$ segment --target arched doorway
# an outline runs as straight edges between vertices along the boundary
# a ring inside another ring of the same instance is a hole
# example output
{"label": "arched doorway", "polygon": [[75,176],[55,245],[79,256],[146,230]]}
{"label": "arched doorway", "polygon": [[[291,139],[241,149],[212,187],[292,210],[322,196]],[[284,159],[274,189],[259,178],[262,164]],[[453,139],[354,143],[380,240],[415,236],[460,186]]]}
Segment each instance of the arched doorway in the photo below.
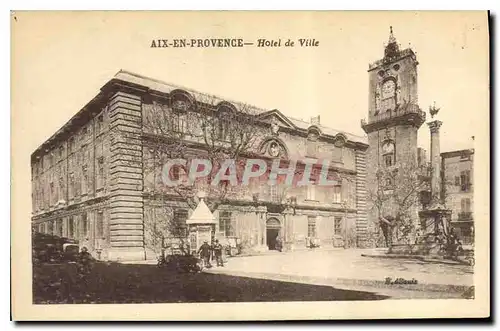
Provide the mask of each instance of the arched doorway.
{"label": "arched doorway", "polygon": [[281,226],[281,224],[279,220],[273,217],[274,218],[269,218],[266,223],[266,231],[267,245],[269,250],[277,250],[281,248],[276,245],[277,244],[277,240],[280,234]]}

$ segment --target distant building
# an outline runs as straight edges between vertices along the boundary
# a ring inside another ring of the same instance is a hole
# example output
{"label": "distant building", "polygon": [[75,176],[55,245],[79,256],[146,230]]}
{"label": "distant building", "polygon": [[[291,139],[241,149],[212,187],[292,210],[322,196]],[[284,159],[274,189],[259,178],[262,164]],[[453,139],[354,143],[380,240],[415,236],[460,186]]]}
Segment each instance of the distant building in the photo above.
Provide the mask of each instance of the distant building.
{"label": "distant building", "polygon": [[474,189],[473,184],[474,149],[459,150],[441,153],[443,181],[443,186],[442,191],[444,195],[446,206],[452,210],[452,217],[451,224],[456,233],[461,239],[463,243],[468,244],[472,242],[474,237],[473,196]]}

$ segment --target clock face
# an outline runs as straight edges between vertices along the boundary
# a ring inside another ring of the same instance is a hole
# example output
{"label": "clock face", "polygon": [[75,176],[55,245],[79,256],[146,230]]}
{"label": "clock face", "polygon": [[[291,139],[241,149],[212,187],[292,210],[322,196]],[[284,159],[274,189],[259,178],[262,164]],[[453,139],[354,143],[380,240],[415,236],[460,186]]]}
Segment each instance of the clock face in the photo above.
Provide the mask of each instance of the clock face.
{"label": "clock face", "polygon": [[386,98],[393,97],[395,93],[395,84],[393,80],[389,80],[385,82],[382,87],[382,98]]}

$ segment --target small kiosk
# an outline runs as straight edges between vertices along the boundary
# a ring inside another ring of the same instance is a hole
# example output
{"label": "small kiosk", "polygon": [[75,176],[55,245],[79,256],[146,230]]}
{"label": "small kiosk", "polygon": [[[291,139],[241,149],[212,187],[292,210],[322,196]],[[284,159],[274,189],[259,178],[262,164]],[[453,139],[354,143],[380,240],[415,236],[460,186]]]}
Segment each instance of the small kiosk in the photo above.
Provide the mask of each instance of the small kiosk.
{"label": "small kiosk", "polygon": [[211,244],[214,237],[215,231],[215,226],[216,222],[213,215],[204,201],[204,194],[201,193],[199,196],[200,200],[196,208],[193,212],[191,216],[186,222],[188,229],[189,237],[189,241],[191,253],[195,254],[203,243],[205,240],[209,244]]}

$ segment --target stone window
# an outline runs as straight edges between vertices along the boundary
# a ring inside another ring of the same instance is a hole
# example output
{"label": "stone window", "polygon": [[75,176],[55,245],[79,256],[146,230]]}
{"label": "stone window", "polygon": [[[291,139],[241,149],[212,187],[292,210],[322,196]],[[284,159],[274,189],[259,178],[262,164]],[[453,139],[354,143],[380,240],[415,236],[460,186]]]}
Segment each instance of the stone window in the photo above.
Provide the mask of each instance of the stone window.
{"label": "stone window", "polygon": [[471,205],[470,198],[465,198],[461,199],[461,212],[463,213],[467,213],[471,212]]}
{"label": "stone window", "polygon": [[98,158],[98,167],[97,186],[98,188],[102,188],[104,186],[105,182],[104,160],[104,157],[102,156]]}
{"label": "stone window", "polygon": [[47,224],[47,233],[52,235],[54,232],[54,228],[53,223],[52,221],[48,221]]}
{"label": "stone window", "polygon": [[102,238],[104,235],[104,215],[103,211],[99,210],[98,212],[97,210],[96,225],[96,238]]}
{"label": "stone window", "polygon": [[342,217],[335,217],[334,220],[334,235],[342,235]]}
{"label": "stone window", "polygon": [[174,112],[171,119],[172,123],[171,122],[172,127],[172,131],[175,133],[184,133],[186,130],[186,122],[185,115],[181,113],[175,112]]}
{"label": "stone window", "polygon": [[387,167],[391,167],[394,164],[393,159],[393,155],[391,154],[387,155],[384,155],[383,157],[385,166]]}
{"label": "stone window", "polygon": [[54,157],[52,151],[48,156],[48,166],[49,168],[53,166],[55,162],[54,161]]}
{"label": "stone window", "polygon": [[468,170],[464,171],[461,171],[460,180],[461,191],[463,192],[467,192],[469,191],[471,186],[470,175],[470,171]]}
{"label": "stone window", "polygon": [[89,223],[86,212],[83,212],[81,218],[81,236],[85,238],[87,238],[89,233]]}
{"label": "stone window", "polygon": [[219,214],[219,234],[225,237],[235,236],[234,235],[234,229],[232,217],[232,213],[229,211],[220,211]]}
{"label": "stone window", "polygon": [[103,123],[104,121],[103,114],[101,114],[97,116],[96,121],[96,131],[97,133],[101,132],[101,131],[103,128]]}
{"label": "stone window", "polygon": [[316,200],[316,195],[315,197],[316,190],[316,186],[312,184],[308,184],[306,188],[307,190],[306,195],[306,199],[309,200]]}
{"label": "stone window", "polygon": [[307,157],[316,158],[318,153],[319,148],[319,144],[320,132],[315,128],[317,127],[311,127],[308,129],[308,133],[306,143],[306,155]]}
{"label": "stone window", "polygon": [[315,158],[317,156],[318,146],[318,142],[315,140],[308,139],[307,142],[307,147],[306,156]]}
{"label": "stone window", "polygon": [[62,238],[63,234],[63,223],[62,219],[58,219],[56,222],[56,234],[57,236],[61,236]]}
{"label": "stone window", "polygon": [[187,210],[183,209],[178,209],[174,211],[173,217],[173,221],[172,234],[176,237],[183,237],[187,236],[187,226],[186,222],[188,218],[188,214]]}
{"label": "stone window", "polygon": [[73,198],[75,195],[76,194],[75,189],[75,177],[73,173],[70,173],[69,176],[69,198]]}
{"label": "stone window", "polygon": [[217,137],[218,139],[226,142],[229,134],[230,124],[229,120],[222,118],[222,116],[218,118],[217,125]]}
{"label": "stone window", "polygon": [[313,238],[315,238],[317,234],[316,223],[316,216],[309,216],[308,219],[308,237]]}
{"label": "stone window", "polygon": [[51,203],[53,201],[57,201],[57,199],[55,187],[53,182],[50,182],[50,199]]}
{"label": "stone window", "polygon": [[68,237],[73,238],[75,237],[74,228],[74,220],[73,216],[69,216],[67,221]]}
{"label": "stone window", "polygon": [[73,221],[74,225],[74,237],[78,239],[80,237],[81,227],[80,229],[80,224],[78,216],[76,217],[75,217]]}
{"label": "stone window", "polygon": [[73,152],[74,150],[74,139],[75,138],[71,137],[68,142],[68,154]]}
{"label": "stone window", "polygon": [[334,148],[333,146],[332,157],[333,162],[342,163],[343,161],[343,147],[339,147],[335,146]]}
{"label": "stone window", "polygon": [[338,185],[333,186],[333,202],[336,203],[341,203],[342,201],[342,193],[341,195],[342,188],[341,184],[336,184]]}
{"label": "stone window", "polygon": [[273,203],[274,202],[278,203],[279,201],[278,187],[275,183],[274,185],[269,185],[269,191],[270,199]]}
{"label": "stone window", "polygon": [[83,165],[85,166],[82,166],[82,175],[81,188],[81,192],[82,194],[86,194],[88,190],[88,169],[87,165]]}
{"label": "stone window", "polygon": [[382,146],[383,163],[386,167],[390,167],[394,165],[395,165],[395,147],[393,142],[389,140],[384,142]]}

